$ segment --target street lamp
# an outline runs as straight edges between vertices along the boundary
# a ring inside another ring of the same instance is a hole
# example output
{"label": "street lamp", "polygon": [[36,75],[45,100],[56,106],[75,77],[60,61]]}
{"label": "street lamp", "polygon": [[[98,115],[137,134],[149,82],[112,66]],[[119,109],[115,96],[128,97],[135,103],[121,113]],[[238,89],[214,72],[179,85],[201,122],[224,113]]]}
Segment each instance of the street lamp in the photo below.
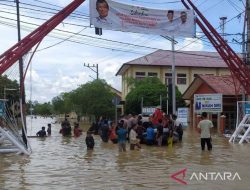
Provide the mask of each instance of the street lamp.
{"label": "street lamp", "polygon": [[14,91],[18,89],[8,88],[4,87],[4,100],[6,100],[6,91]]}

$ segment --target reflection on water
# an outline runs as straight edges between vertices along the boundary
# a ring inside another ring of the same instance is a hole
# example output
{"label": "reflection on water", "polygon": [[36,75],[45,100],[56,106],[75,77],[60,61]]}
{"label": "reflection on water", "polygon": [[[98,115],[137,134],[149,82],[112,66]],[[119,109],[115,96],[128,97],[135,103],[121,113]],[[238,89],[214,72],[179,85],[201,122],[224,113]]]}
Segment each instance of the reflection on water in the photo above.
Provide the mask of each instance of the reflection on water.
{"label": "reflection on water", "polygon": [[[117,145],[110,143],[101,143],[99,136],[94,136],[96,144],[94,150],[87,150],[85,143],[86,132],[79,138],[70,138],[62,137],[58,132],[60,128],[60,124],[52,124],[52,136],[45,138],[30,138],[30,142],[34,151],[30,157],[11,154],[4,154],[0,155],[0,190],[20,189],[24,190],[59,189],[71,189],[75,190],[82,189],[161,189],[227,189],[249,189],[250,182],[249,179],[250,176],[249,171],[250,146],[247,144],[240,145],[236,144],[229,144],[227,139],[214,135],[213,139],[213,152],[201,152],[200,147],[199,137],[197,133],[189,129],[185,131],[184,136],[183,143],[174,145],[173,148],[163,147],[149,147],[144,145],[141,150],[128,151],[123,153],[119,153]],[[238,172],[242,180],[240,181],[223,181],[219,180],[213,181],[188,181],[192,172]],[[35,135],[38,130],[53,120],[39,118],[33,121],[32,127],[28,127],[29,131],[29,135]],[[172,174],[187,167],[187,172],[184,179],[187,180],[188,185],[183,185],[170,178]]]}

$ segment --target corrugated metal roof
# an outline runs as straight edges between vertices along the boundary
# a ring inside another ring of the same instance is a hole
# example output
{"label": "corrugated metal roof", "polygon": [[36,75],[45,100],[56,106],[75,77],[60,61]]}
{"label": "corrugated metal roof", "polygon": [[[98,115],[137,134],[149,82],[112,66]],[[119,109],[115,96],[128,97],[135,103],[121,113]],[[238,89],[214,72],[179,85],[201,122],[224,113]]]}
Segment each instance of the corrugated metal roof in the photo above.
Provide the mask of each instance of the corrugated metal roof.
{"label": "corrugated metal roof", "polygon": [[[197,75],[197,76],[185,92],[184,92],[182,97],[185,99],[191,99],[194,93],[195,93],[202,83],[204,83],[208,85],[209,87],[213,89],[215,93],[217,93],[225,95],[232,95],[232,96],[236,95],[234,83],[234,81],[231,75],[218,76],[208,75]],[[236,85],[237,87],[239,86],[239,82],[236,78],[235,80]],[[242,91],[238,92],[241,93],[242,93]]]}
{"label": "corrugated metal roof", "polygon": [[[225,63],[217,52],[212,52],[190,51],[175,51],[175,63],[176,67],[196,67],[217,68],[227,68],[227,67],[226,63]],[[163,50],[159,50],[147,55],[128,62],[124,63],[118,71],[116,75],[122,75],[131,65],[160,66],[171,66],[172,64],[172,53],[171,51]]]}
{"label": "corrugated metal roof", "polygon": [[[205,82],[213,89],[216,91],[214,92],[220,93],[224,95],[234,95],[236,94],[235,91],[234,81],[231,75],[221,76],[203,75],[199,75],[200,78]],[[240,85],[239,84],[238,80],[236,78],[235,80],[236,86]]]}

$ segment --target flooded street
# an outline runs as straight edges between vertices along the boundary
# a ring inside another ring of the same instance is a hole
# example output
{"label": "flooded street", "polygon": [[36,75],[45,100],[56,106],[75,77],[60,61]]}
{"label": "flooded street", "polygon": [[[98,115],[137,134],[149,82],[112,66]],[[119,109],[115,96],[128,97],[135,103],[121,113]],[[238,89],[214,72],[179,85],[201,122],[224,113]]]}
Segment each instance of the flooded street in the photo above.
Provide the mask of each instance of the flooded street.
{"label": "flooded street", "polygon": [[[51,190],[58,189],[62,190],[95,189],[143,189],[172,189],[176,190],[181,189],[218,190],[223,189],[232,190],[230,189],[244,190],[249,189],[250,183],[250,166],[249,162],[250,154],[250,144],[229,144],[227,139],[213,135],[213,150],[211,153],[207,151],[201,153],[200,146],[199,135],[190,129],[184,130],[183,143],[175,145],[173,148],[165,147],[150,147],[142,144],[142,150],[138,150],[130,151],[127,143],[127,152],[119,154],[117,145],[110,143],[105,143],[101,142],[99,136],[94,136],[96,144],[93,151],[87,151],[85,143],[86,132],[79,138],[67,138],[63,137],[57,132],[61,129],[59,124],[52,124],[52,136],[45,139],[39,138],[29,138],[33,151],[30,157],[12,154],[0,154],[0,190],[38,190],[45,189]],[[217,178],[218,179],[198,180],[195,178],[190,179],[193,172],[214,172],[223,174],[223,172],[230,172],[234,175],[237,171],[240,177],[233,180]],[[29,135],[35,135],[42,125],[47,127],[47,123],[53,120],[39,118],[33,120],[32,127],[28,127]],[[185,181],[186,185],[180,183],[169,176],[183,169],[187,169],[184,178],[180,175],[176,176]]]}

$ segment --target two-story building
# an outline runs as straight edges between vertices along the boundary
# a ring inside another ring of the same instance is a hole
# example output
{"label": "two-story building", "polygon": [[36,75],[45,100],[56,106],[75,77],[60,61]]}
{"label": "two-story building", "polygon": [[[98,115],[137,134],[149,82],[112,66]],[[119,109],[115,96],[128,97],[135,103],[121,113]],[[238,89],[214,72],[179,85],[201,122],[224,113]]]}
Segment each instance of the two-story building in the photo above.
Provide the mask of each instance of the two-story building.
{"label": "two-story building", "polygon": [[[211,52],[179,51],[175,51],[175,61],[176,85],[182,94],[189,86],[197,75],[198,74],[204,74],[218,76],[229,75],[230,71],[225,63],[217,52]],[[116,74],[122,76],[122,100],[125,100],[126,96],[130,90],[130,87],[128,86],[126,78],[135,78],[139,80],[145,77],[158,77],[163,83],[167,85],[171,83],[172,77],[172,71],[173,55],[172,51],[164,50],[159,50],[147,55],[125,63],[122,65]]]}

